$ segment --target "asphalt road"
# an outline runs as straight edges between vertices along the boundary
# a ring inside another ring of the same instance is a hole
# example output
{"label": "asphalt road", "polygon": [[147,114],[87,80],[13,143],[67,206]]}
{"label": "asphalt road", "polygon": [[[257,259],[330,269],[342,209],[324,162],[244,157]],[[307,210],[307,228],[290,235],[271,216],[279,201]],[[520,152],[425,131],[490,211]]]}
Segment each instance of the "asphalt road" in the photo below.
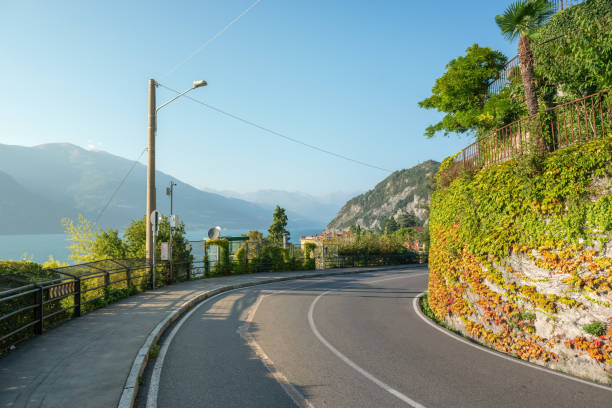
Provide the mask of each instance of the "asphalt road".
{"label": "asphalt road", "polygon": [[159,386],[154,378],[150,378],[147,393],[140,401],[149,398],[149,407],[170,407],[396,407],[612,407],[612,389],[603,389],[542,371],[501,358],[447,336],[424,322],[413,309],[413,299],[426,288],[427,270],[422,268],[400,270],[278,283],[233,291],[211,299],[192,311],[165,339],[156,363]]}

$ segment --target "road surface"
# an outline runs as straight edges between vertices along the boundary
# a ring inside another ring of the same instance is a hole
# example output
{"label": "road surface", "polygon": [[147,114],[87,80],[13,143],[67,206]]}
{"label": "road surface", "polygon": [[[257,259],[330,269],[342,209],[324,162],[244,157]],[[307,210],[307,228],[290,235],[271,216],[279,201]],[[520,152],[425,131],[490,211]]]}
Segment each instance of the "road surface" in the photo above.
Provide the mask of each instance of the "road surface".
{"label": "road surface", "polygon": [[232,291],[210,299],[189,313],[163,339],[159,356],[150,362],[146,387],[142,387],[137,405],[154,407],[425,407],[612,407],[612,388],[599,387],[570,379],[510,361],[459,341],[429,326],[413,309],[413,299],[426,289],[427,269],[418,267],[381,272],[278,283]]}

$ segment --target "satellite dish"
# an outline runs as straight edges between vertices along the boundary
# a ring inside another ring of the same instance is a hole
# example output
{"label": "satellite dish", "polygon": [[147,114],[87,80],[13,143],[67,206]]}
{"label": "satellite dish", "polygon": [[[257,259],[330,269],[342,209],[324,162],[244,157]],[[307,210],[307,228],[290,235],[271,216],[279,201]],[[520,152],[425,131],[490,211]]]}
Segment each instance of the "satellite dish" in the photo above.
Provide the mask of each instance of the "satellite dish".
{"label": "satellite dish", "polygon": [[221,231],[221,227],[220,226],[216,226],[210,229],[209,228],[208,235],[209,239],[217,239],[219,236]]}

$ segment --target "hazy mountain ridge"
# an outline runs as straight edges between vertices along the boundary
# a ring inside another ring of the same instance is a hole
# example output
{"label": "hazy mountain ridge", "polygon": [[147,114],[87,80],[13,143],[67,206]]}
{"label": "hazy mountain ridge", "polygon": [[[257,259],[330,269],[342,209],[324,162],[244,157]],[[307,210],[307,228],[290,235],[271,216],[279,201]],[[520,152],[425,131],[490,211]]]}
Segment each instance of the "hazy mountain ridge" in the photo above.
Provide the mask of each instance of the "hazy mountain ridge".
{"label": "hazy mountain ridge", "polygon": [[[133,161],[101,151],[87,150],[68,143],[55,143],[29,147],[0,144],[0,189],[4,192],[9,191],[13,194],[3,194],[0,203],[1,217],[0,234],[62,232],[61,218],[82,213],[89,219],[94,220],[132,165]],[[240,199],[224,197],[218,194],[203,191],[159,171],[156,175],[158,209],[165,214],[169,214],[169,199],[165,194],[165,188],[172,179],[176,182],[174,208],[189,229],[206,229],[214,225],[220,225],[226,228],[267,228],[272,219],[271,213],[268,209]],[[143,217],[146,192],[146,167],[138,163],[116,195],[98,223],[103,227],[124,228],[131,220]],[[305,217],[290,213],[290,223],[312,226],[312,222]]]}
{"label": "hazy mountain ridge", "polygon": [[423,221],[426,216],[426,210],[422,207],[429,204],[429,193],[428,186],[431,182],[431,177],[438,170],[440,163],[432,160],[428,160],[412,168],[396,171],[375,186],[372,190],[351,199],[345,204],[337,215],[327,226],[327,230],[345,230],[354,225],[359,225],[363,228],[373,230],[378,228],[383,220],[391,216],[397,219],[402,213],[413,212]]}
{"label": "hazy mountain ridge", "polygon": [[242,193],[226,190],[218,190],[203,188],[203,190],[213,192],[227,196],[242,199],[259,205],[267,209],[272,209],[277,205],[287,209],[289,213],[293,213],[317,222],[319,226],[323,227],[336,215],[346,201],[351,197],[359,193],[351,192],[344,192],[340,191],[317,196],[301,192],[288,191],[271,189],[264,189],[252,192]]}

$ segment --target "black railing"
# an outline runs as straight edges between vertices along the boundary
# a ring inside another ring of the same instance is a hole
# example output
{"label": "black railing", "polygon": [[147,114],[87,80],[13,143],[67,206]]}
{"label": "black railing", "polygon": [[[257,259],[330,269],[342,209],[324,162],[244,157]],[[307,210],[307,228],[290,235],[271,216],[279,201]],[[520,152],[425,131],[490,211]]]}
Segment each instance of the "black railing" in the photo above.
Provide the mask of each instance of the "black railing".
{"label": "black railing", "polygon": [[[125,259],[121,260],[106,260],[71,266],[44,270],[44,276],[48,278],[41,281],[38,275],[16,274],[0,274],[0,288],[6,289],[0,292],[0,354],[12,345],[36,335],[42,334],[45,330],[71,318],[78,317],[87,312],[103,306],[116,299],[147,289],[150,284],[150,271],[144,259]],[[155,268],[161,282],[166,275],[167,264],[161,264]]]}
{"label": "black railing", "polygon": [[[151,288],[151,270],[144,259],[121,259],[117,260],[105,260],[58,268],[46,269],[39,274],[15,273],[0,274],[0,356],[15,344],[40,334],[65,321],[82,315],[122,298]],[[397,254],[366,254],[352,255],[327,252],[323,254],[320,249],[305,258],[299,250],[286,252],[285,256],[278,258],[262,255],[237,261],[233,256],[227,265],[212,259],[207,266],[204,261],[173,263],[173,277],[167,262],[156,265],[156,284],[160,286],[177,281],[237,274],[372,266],[376,266],[427,262],[426,255],[412,252]]]}

